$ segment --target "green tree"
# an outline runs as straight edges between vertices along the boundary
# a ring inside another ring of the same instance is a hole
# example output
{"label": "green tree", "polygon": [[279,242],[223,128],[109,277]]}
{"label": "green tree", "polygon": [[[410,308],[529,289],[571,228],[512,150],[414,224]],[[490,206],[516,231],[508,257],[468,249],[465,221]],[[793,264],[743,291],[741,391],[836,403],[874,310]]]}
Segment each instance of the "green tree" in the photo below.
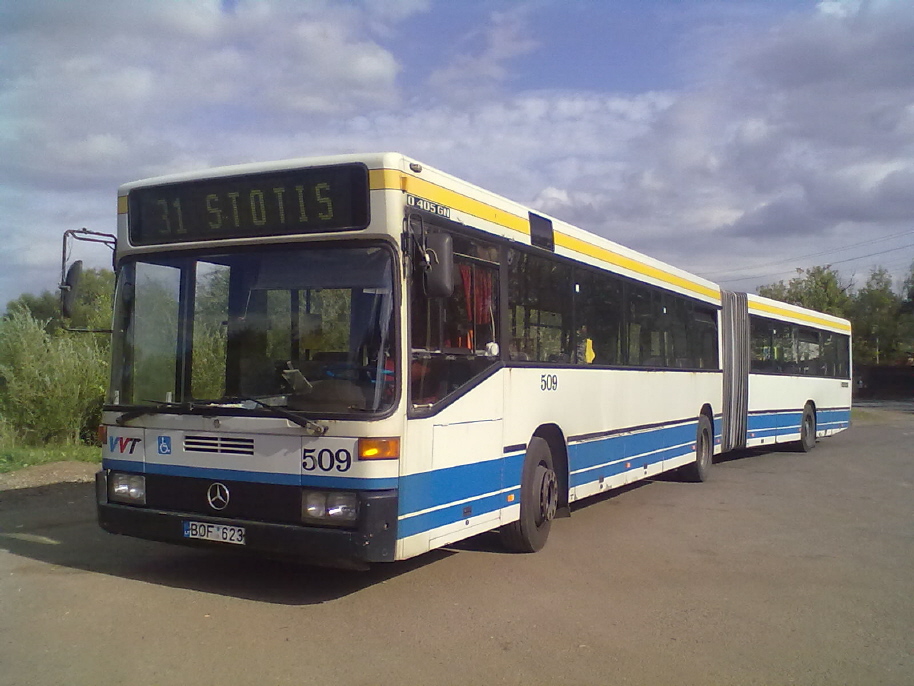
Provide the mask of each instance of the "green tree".
{"label": "green tree", "polygon": [[897,361],[900,346],[899,335],[899,317],[902,300],[893,290],[892,277],[886,269],[879,267],[873,269],[864,287],[855,294],[850,313],[854,330],[854,358],[857,362],[873,364]]}
{"label": "green tree", "polygon": [[53,334],[65,327],[76,328],[106,329],[111,327],[114,274],[110,269],[85,269],[82,275],[75,304],[73,317],[66,321],[62,318],[59,293],[45,291],[39,295],[23,294],[7,304],[7,319],[14,311],[23,310],[29,312],[35,320],[43,322],[46,331]]}
{"label": "green tree", "polygon": [[73,315],[69,323],[71,328],[107,329],[111,327],[114,289],[114,274],[111,270],[103,269],[86,269],[83,273],[79,286]]}
{"label": "green tree", "polygon": [[828,265],[796,270],[799,274],[786,284],[782,281],[758,288],[758,295],[842,317],[848,316],[852,299],[850,294],[852,283],[843,282],[838,272]]}
{"label": "green tree", "polygon": [[912,262],[908,274],[903,283],[898,318],[898,342],[899,352],[905,356],[906,363],[914,357],[914,262]]}
{"label": "green tree", "polygon": [[81,438],[85,440],[94,435],[107,378],[107,339],[100,340],[98,336],[60,332],[55,335],[48,333],[46,321],[37,320],[24,306],[15,304],[0,323],[0,421],[20,439],[33,444],[43,444],[49,441],[76,442]]}
{"label": "green tree", "polygon": [[108,373],[109,337],[102,334],[69,333],[64,328],[108,329],[111,325],[114,274],[110,270],[88,269],[83,272],[72,318],[67,322],[61,316],[59,294],[47,290],[40,295],[24,294],[8,303],[6,313],[0,320],[0,429],[8,440],[39,444],[49,441],[75,442],[81,440],[93,442],[100,417]]}
{"label": "green tree", "polygon": [[28,312],[38,321],[47,322],[48,332],[60,330],[61,309],[59,296],[49,291],[45,291],[39,295],[25,293],[8,303],[6,309],[7,313],[6,318],[10,317],[15,310],[24,310]]}

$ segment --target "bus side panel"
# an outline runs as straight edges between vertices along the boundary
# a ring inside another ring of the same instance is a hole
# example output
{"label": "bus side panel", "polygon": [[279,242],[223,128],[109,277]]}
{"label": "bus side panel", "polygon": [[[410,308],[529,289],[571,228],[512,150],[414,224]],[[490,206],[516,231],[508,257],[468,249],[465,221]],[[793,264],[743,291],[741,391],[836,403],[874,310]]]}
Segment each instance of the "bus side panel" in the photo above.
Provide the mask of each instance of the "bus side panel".
{"label": "bus side panel", "polygon": [[800,439],[800,428],[803,410],[807,402],[812,401],[817,409],[817,437],[828,436],[848,428],[850,422],[851,390],[849,380],[800,376],[749,374],[749,410],[747,444],[753,446],[792,442]]}
{"label": "bus side panel", "polygon": [[[538,427],[551,424],[558,426],[567,442],[569,466],[569,500],[573,501],[672,469],[694,460],[697,416],[705,403],[718,413],[722,394],[721,373],[621,370],[567,367],[558,369],[511,368],[506,396],[505,442],[509,445],[525,445]],[[521,463],[515,466],[516,471],[506,473],[506,483],[519,483]],[[714,424],[719,432],[720,421]]]}
{"label": "bus side panel", "polygon": [[501,509],[517,503],[518,493],[503,488],[503,472],[506,459],[517,461],[523,457],[505,458],[503,435],[503,399],[504,371],[488,378],[467,394],[433,416],[408,420],[401,464],[397,559],[404,559],[499,526],[501,522]]}

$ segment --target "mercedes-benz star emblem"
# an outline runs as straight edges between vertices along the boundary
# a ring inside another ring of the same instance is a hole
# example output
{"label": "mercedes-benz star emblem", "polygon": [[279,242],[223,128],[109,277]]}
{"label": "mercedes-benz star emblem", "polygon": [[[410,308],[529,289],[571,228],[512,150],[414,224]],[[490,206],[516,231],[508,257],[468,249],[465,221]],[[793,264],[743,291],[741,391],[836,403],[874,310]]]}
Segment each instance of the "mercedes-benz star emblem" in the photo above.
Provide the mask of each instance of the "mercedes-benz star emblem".
{"label": "mercedes-benz star emblem", "polygon": [[226,508],[229,502],[230,496],[229,489],[223,483],[216,482],[211,484],[207,492],[207,499],[210,506],[216,510],[222,510]]}

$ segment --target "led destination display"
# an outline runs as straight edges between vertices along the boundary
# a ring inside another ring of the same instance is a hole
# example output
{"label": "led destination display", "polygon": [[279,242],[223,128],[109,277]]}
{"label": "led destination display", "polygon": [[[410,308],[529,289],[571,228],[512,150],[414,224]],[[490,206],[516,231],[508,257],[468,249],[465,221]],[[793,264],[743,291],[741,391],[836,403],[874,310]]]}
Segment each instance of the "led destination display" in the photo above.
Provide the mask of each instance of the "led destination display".
{"label": "led destination display", "polygon": [[139,188],[131,191],[128,198],[130,242],[135,245],[143,245],[333,231],[365,228],[369,223],[368,182],[367,168],[359,163],[253,174]]}

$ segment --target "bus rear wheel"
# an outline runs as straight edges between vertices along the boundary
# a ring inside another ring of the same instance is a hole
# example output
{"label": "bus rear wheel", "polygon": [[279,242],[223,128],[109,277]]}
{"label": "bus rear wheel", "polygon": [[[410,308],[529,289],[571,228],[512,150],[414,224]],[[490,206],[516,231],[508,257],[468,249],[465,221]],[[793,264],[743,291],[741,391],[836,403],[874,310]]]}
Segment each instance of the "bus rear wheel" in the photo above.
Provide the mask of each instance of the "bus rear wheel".
{"label": "bus rear wheel", "polygon": [[696,438],[696,461],[683,467],[681,473],[684,480],[692,482],[704,482],[708,479],[713,460],[713,431],[710,419],[705,414],[699,416]]}
{"label": "bus rear wheel", "polygon": [[555,472],[553,458],[548,443],[542,437],[533,437],[528,445],[523,467],[520,500],[520,519],[501,528],[502,542],[506,549],[512,552],[537,552],[545,546],[558,505],[558,480]]}
{"label": "bus rear wheel", "polygon": [[816,420],[815,413],[811,405],[807,404],[804,408],[801,424],[800,439],[797,445],[800,451],[805,452],[809,452],[815,447],[816,441]]}

